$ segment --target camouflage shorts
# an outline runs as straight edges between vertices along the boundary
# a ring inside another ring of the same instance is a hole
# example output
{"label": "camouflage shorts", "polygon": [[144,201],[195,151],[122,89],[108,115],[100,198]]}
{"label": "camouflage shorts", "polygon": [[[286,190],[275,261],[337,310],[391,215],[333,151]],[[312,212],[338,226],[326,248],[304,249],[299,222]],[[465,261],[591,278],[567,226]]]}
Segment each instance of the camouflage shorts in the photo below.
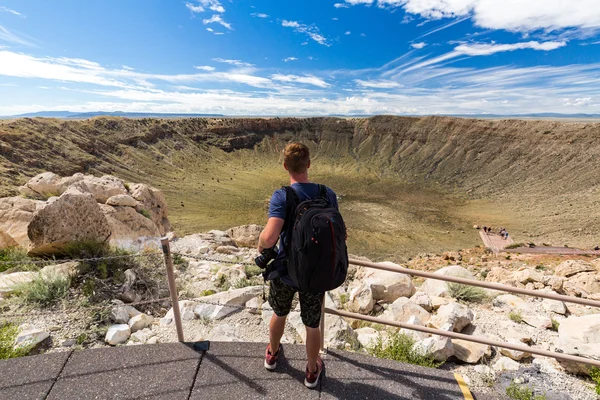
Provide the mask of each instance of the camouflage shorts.
{"label": "camouflage shorts", "polygon": [[[279,277],[270,281],[270,286],[268,302],[276,315],[282,317],[288,315],[291,309],[294,294],[299,290],[284,283]],[[318,328],[320,322],[323,294],[304,293],[300,291],[299,296],[301,311],[301,318],[304,325],[311,328]]]}

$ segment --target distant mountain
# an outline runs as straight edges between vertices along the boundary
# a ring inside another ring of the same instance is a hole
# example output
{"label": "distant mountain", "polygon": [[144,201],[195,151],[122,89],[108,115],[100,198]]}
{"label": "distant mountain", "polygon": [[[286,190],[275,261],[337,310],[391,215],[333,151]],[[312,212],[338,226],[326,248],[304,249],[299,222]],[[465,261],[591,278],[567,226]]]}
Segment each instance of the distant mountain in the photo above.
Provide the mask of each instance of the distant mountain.
{"label": "distant mountain", "polygon": [[37,117],[67,119],[86,119],[101,116],[130,117],[128,118],[183,118],[206,117],[223,117],[223,114],[193,114],[161,113],[143,113],[123,112],[119,111],[113,112],[90,112],[84,113],[65,111],[41,111],[41,112],[22,114],[13,116],[1,117],[0,118],[33,118]]}

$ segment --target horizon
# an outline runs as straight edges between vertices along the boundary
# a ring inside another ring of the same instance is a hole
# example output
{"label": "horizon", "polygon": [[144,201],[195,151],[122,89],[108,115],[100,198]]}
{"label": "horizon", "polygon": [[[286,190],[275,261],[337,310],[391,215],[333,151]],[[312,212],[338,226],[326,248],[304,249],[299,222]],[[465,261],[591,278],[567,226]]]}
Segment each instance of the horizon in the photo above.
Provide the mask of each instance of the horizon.
{"label": "horizon", "polygon": [[143,0],[90,2],[32,0],[26,3],[15,0],[0,0],[0,115],[5,117],[31,113],[69,110],[76,113],[222,114],[228,116],[329,116],[377,115],[426,116],[431,115],[483,117],[539,114],[600,115],[600,10],[592,0],[521,3],[517,0],[433,0],[307,0],[301,3],[281,4],[260,0],[248,1],[192,0],[149,5]]}

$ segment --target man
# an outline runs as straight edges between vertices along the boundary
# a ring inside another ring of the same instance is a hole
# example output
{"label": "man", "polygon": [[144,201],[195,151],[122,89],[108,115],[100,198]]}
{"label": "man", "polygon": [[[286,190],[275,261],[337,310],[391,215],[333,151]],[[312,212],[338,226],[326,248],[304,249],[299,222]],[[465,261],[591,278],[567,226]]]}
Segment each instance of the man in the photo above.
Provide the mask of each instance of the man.
{"label": "man", "polygon": [[[290,240],[283,228],[286,221],[293,223],[294,215],[286,215],[286,193],[283,188],[275,191],[270,201],[268,221],[259,238],[258,251],[273,247],[281,237],[278,254],[275,260],[273,269],[278,276],[270,281],[269,303],[274,312],[270,322],[269,330],[270,342],[266,351],[264,367],[269,370],[275,370],[282,347],[280,341],[283,334],[287,316],[290,312],[293,298],[298,289],[294,285],[287,273],[285,244]],[[302,320],[306,328],[306,350],[308,359],[304,384],[310,388],[316,387],[323,368],[323,362],[319,355],[321,338],[319,328],[322,302],[324,298],[324,293],[306,293],[300,292],[299,296]],[[310,155],[308,147],[301,143],[292,143],[287,145],[284,151],[284,160],[283,167],[289,172],[290,184],[298,196],[300,202],[319,197],[319,185],[308,181],[308,170],[310,166]],[[331,207],[338,208],[337,198],[335,193],[328,187],[326,197]]]}

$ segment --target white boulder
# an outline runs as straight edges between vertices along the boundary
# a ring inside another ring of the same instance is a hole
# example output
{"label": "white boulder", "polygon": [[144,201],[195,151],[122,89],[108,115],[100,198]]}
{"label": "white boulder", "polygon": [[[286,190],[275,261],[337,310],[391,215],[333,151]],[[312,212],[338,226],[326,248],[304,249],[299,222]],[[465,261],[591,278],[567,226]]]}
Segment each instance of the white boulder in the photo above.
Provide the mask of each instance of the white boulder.
{"label": "white boulder", "polygon": [[413,315],[415,318],[414,323],[419,325],[426,326],[430,319],[429,313],[419,306],[412,302],[407,297],[402,297],[394,301],[383,314],[381,318],[399,322],[407,322]]}
{"label": "white boulder", "polygon": [[[399,273],[380,270],[363,268],[357,271],[356,278],[371,286],[374,301],[384,301],[390,303],[401,297],[409,297],[413,295],[416,290],[413,284],[410,276]],[[400,265],[389,262],[378,263],[377,264],[398,267],[400,267]]]}
{"label": "white boulder", "polygon": [[106,342],[111,345],[116,345],[125,343],[131,335],[131,330],[128,324],[119,324],[110,326],[106,334],[105,339]]}
{"label": "white boulder", "polygon": [[462,304],[458,303],[450,303],[440,307],[437,312],[429,321],[429,325],[438,329],[447,324],[449,325],[451,330],[456,332],[460,332],[474,320],[474,313],[469,308]]}
{"label": "white boulder", "polygon": [[496,361],[493,366],[494,371],[498,372],[511,371],[515,371],[519,370],[520,366],[518,362],[511,359],[507,357],[502,357]]}
{"label": "white boulder", "polygon": [[[600,360],[600,314],[593,314],[580,317],[570,317],[562,320],[558,329],[559,339],[557,349],[564,353],[593,359]],[[586,373],[585,367],[571,363],[564,363],[565,368],[571,372],[578,373]]]}
{"label": "white boulder", "polygon": [[347,304],[347,309],[351,312],[363,314],[369,314],[373,310],[374,302],[373,297],[373,293],[371,289],[371,285],[366,283],[362,283],[356,280],[352,283],[348,289],[349,293],[349,300]]}
{"label": "white boulder", "polygon": [[15,349],[28,347],[32,348],[36,347],[42,343],[50,337],[49,333],[43,330],[34,328],[32,329],[27,329],[19,332],[15,340],[14,347]]}
{"label": "white boulder", "polygon": [[454,355],[454,346],[450,338],[438,335],[434,335],[430,337],[415,343],[415,349],[426,355],[428,354],[433,356],[436,361],[440,362],[444,362],[450,357]]}
{"label": "white boulder", "polygon": [[129,320],[128,324],[130,328],[132,333],[134,333],[138,331],[146,328],[151,325],[154,320],[154,318],[145,314],[142,313],[135,316]]}
{"label": "white boulder", "polygon": [[137,203],[137,201],[132,197],[126,194],[118,194],[120,195],[115,195],[108,198],[105,204],[107,205],[114,206],[132,207],[136,207]]}
{"label": "white boulder", "polygon": [[[449,297],[448,283],[445,281],[428,278],[423,283],[419,289],[419,291],[424,292],[431,296],[445,297]],[[462,267],[457,265],[444,267],[434,272],[436,274],[446,276],[457,277],[469,279],[475,279],[472,273]]]}

